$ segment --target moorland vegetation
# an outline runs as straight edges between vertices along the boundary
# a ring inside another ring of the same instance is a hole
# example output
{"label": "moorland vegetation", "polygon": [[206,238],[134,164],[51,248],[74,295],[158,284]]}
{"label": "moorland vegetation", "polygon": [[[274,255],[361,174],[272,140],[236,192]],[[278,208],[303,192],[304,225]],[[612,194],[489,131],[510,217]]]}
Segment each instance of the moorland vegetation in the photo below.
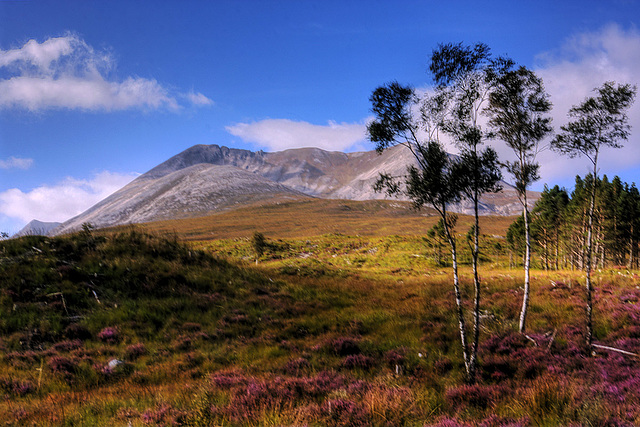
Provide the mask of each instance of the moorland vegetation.
{"label": "moorland vegetation", "polygon": [[[397,82],[388,83],[375,89],[370,98],[374,118],[367,126],[368,135],[379,153],[393,146],[404,146],[413,156],[415,164],[408,165],[406,175],[394,177],[381,172],[375,187],[377,191],[385,190],[390,195],[404,193],[418,209],[426,205],[439,213],[442,233],[450,249],[452,263],[453,285],[459,333],[467,383],[471,385],[477,381],[477,374],[482,286],[478,272],[479,246],[479,197],[486,193],[494,193],[500,191],[501,167],[511,176],[522,207],[522,226],[524,246],[524,288],[518,331],[527,338],[527,320],[530,307],[532,246],[528,191],[531,184],[540,179],[537,158],[543,140],[554,133],[549,114],[552,105],[541,78],[526,67],[517,65],[508,57],[493,57],[488,46],[480,42],[472,46],[451,43],[439,45],[432,53],[429,66],[434,85],[433,91],[419,91]],[[628,84],[605,83],[594,90],[595,95],[568,110],[569,121],[551,141],[549,147],[571,157],[584,156],[592,163],[592,174],[582,249],[585,278],[585,330],[586,354],[590,355],[599,344],[594,344],[593,308],[594,304],[592,274],[594,242],[594,221],[598,179],[598,158],[604,148],[620,148],[631,132],[626,112],[633,103],[637,88]],[[473,203],[475,224],[470,232],[472,236],[473,301],[471,310],[472,324],[469,328],[460,286],[457,242],[452,232],[458,217],[447,210],[462,198]],[[512,150],[516,160],[500,160],[492,147],[482,147],[485,141],[498,138]],[[444,135],[461,151],[454,157],[447,154],[443,140]],[[484,126],[480,119],[484,114],[488,123]]]}
{"label": "moorland vegetation", "polygon": [[[540,78],[506,58],[491,58],[487,45],[448,44],[434,50],[430,68],[436,83],[435,94],[422,96],[396,82],[377,88],[371,98],[375,119],[367,127],[378,151],[403,144],[417,160],[402,178],[382,174],[376,188],[408,195],[415,208],[428,208],[422,216],[410,216],[399,202],[306,201],[259,207],[209,217],[98,231],[86,223],[81,232],[59,237],[30,236],[0,241],[0,373],[0,416],[9,425],[378,425],[490,426],[567,425],[615,426],[640,424],[640,286],[637,272],[640,199],[635,186],[598,178],[597,157],[602,147],[619,147],[629,132],[625,112],[635,97],[635,87],[607,83],[569,113],[570,119],[551,144],[566,155],[585,155],[593,163],[593,174],[577,181],[571,198],[563,188],[547,189],[530,213],[526,190],[538,178],[536,156],[540,142],[551,130],[547,113],[551,107]],[[501,165],[512,175],[524,212],[508,229],[503,219],[478,217],[479,196],[500,188]],[[485,139],[499,137],[514,150],[517,161],[501,163],[492,149],[481,147]],[[463,199],[473,201],[475,216],[451,215],[448,206]],[[458,157],[446,155],[439,135],[449,135],[462,151]],[[488,114],[490,129],[486,133],[478,121],[480,114]],[[277,213],[299,211],[293,224]],[[281,230],[276,239],[258,225]],[[319,204],[332,209],[318,216]],[[522,257],[524,277],[515,266]]]}
{"label": "moorland vegetation", "polygon": [[[81,233],[59,237],[28,236],[0,242],[2,285],[0,292],[0,349],[2,353],[0,418],[10,425],[567,425],[634,425],[640,421],[638,381],[640,370],[637,358],[602,350],[587,358],[583,336],[581,272],[568,270],[533,272],[529,339],[516,331],[522,289],[521,275],[509,266],[508,248],[503,237],[481,236],[483,299],[478,381],[468,386],[460,350],[450,269],[439,264],[436,241],[419,236],[326,234],[274,239],[265,236],[258,265],[252,236],[187,243],[132,227],[103,233],[87,228]],[[598,342],[633,352],[640,347],[639,275],[624,268],[606,268],[594,274],[596,304],[595,335]],[[465,229],[456,234],[461,249],[460,287],[465,298],[473,294],[472,255]]]}

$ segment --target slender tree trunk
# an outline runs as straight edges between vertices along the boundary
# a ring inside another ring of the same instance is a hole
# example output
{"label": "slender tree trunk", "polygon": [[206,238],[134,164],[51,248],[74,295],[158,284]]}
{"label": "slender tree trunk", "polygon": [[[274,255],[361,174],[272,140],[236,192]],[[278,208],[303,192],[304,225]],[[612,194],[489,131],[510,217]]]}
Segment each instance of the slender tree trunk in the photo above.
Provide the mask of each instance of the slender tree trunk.
{"label": "slender tree trunk", "polygon": [[627,264],[627,268],[630,269],[633,267],[634,245],[633,238],[634,229],[633,231],[633,225],[632,223],[630,227],[629,248],[629,260]]}
{"label": "slender tree trunk", "polygon": [[595,207],[594,210],[594,215],[592,227],[592,247],[591,256],[592,254],[591,268],[593,269],[598,267],[599,254],[600,248],[600,238],[599,221],[597,221],[595,217],[596,216]]}
{"label": "slender tree trunk", "polygon": [[576,248],[578,247],[579,239],[576,239],[575,235],[574,235],[571,240],[572,245],[570,249],[571,253],[571,268],[574,272],[579,265],[579,259],[578,254]]}
{"label": "slender tree trunk", "polygon": [[595,263],[596,268],[604,268],[605,261],[606,247],[605,243],[604,218],[602,211],[599,212],[598,219],[596,239],[596,250],[595,252],[597,261]]}
{"label": "slender tree trunk", "polygon": [[555,245],[556,243],[555,252],[555,270],[558,271],[558,260],[560,257],[560,232],[559,234],[557,227],[556,230],[555,239],[556,237]]}
{"label": "slender tree trunk", "polygon": [[582,214],[582,234],[580,234],[580,246],[581,250],[580,255],[580,270],[584,270],[587,264],[586,260],[587,258],[587,240],[586,236],[587,234],[587,230],[589,227],[589,209],[585,204]]}
{"label": "slender tree trunk", "polygon": [[580,257],[580,263],[579,265],[581,270],[584,270],[586,265],[585,261],[586,247],[587,245],[585,237],[584,237],[587,231],[588,225],[588,214],[586,206],[583,210],[582,222],[581,231],[582,231],[579,236],[579,242],[581,250]]}
{"label": "slender tree trunk", "polygon": [[587,232],[586,264],[585,268],[586,272],[586,281],[585,285],[586,289],[586,331],[585,338],[588,354],[592,353],[591,352],[593,340],[593,322],[592,315],[593,307],[592,296],[593,290],[591,278],[592,256],[593,243],[592,239],[593,219],[595,207],[596,193],[597,152],[596,152],[593,172],[593,179],[588,219]]}
{"label": "slender tree trunk", "polygon": [[474,225],[474,245],[472,253],[472,260],[474,280],[474,302],[473,313],[474,319],[473,336],[473,340],[470,358],[470,380],[474,383],[476,374],[477,362],[477,355],[479,342],[480,320],[480,283],[478,271],[479,245],[479,226],[478,193],[475,191],[474,198],[474,216],[475,220]]}
{"label": "slender tree trunk", "polygon": [[530,228],[527,201],[526,188],[523,193],[523,203],[524,207],[523,211],[525,228],[525,256],[524,267],[525,273],[524,292],[521,312],[519,322],[519,332],[524,333],[526,329],[526,318],[528,309],[530,289],[530,269],[531,251]]}
{"label": "slender tree trunk", "polygon": [[[618,224],[617,213],[614,208],[613,215],[613,233],[614,239],[613,237],[614,243],[611,249],[613,253],[612,259],[615,265],[622,265],[624,255],[620,245],[621,242],[618,242]],[[617,195],[618,199],[620,196],[618,193]]]}
{"label": "slender tree trunk", "polygon": [[457,252],[455,239],[449,226],[446,210],[444,207],[442,213],[445,233],[451,249],[454,286],[454,291],[456,302],[456,308],[459,326],[460,336],[467,380],[471,382],[470,371],[470,360],[468,350],[466,332],[466,326],[464,317],[458,272]]}
{"label": "slender tree trunk", "polygon": [[544,234],[543,257],[544,259],[544,266],[545,272],[549,270],[549,240],[548,232],[546,228],[545,227]]}

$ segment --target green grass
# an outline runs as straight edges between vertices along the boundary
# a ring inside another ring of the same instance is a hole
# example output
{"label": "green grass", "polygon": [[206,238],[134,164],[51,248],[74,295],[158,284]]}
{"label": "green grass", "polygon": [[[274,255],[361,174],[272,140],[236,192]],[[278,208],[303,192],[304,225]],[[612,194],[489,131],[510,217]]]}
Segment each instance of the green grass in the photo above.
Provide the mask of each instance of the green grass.
{"label": "green grass", "polygon": [[[637,384],[629,382],[640,374],[636,361],[602,355],[587,359],[580,350],[583,307],[580,273],[534,271],[529,326],[538,347],[515,332],[521,296],[522,271],[506,269],[507,255],[490,252],[497,238],[484,236],[483,245],[487,258],[482,265],[483,299],[479,383],[474,387],[465,386],[449,268],[437,266],[422,238],[416,235],[333,233],[294,237],[267,235],[270,249],[256,262],[249,236],[182,243],[177,232],[167,239],[132,227],[106,233],[88,232],[56,238],[28,237],[0,242],[0,391],[5,397],[0,404],[0,419],[11,425],[433,425],[449,422],[494,425],[517,423],[524,425],[599,425],[640,422],[640,411],[633,403],[638,396]],[[596,275],[596,340],[632,351],[639,351],[637,274],[605,271]],[[469,307],[472,281],[470,267],[464,264],[461,270],[464,299]],[[114,359],[123,362],[112,368],[107,364]]]}

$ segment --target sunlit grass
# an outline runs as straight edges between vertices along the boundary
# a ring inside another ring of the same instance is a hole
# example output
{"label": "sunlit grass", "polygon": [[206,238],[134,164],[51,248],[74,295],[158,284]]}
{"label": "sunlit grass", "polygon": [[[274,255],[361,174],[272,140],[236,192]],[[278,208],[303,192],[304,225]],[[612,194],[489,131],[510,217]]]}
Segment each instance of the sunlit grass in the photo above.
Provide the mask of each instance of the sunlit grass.
{"label": "sunlit grass", "polygon": [[[6,398],[0,401],[0,419],[14,425],[409,425],[459,423],[495,425],[602,425],[619,421],[633,425],[640,421],[637,361],[604,353],[588,359],[581,349],[584,309],[581,273],[533,270],[529,334],[536,344],[515,332],[522,295],[523,272],[508,268],[507,254],[493,251],[496,237],[485,236],[482,243],[487,258],[480,267],[483,290],[479,385],[465,386],[449,267],[436,265],[432,252],[420,235],[335,233],[303,236],[266,235],[272,247],[257,261],[249,236],[182,243],[174,236],[168,239],[130,228],[112,233],[70,236],[52,239],[32,237],[0,243],[2,283],[0,290],[0,391]],[[595,329],[597,341],[635,352],[640,351],[640,280],[633,271],[609,270],[595,273]],[[472,272],[462,256],[461,278],[466,307],[471,307]],[[111,360],[123,362],[109,369]]]}

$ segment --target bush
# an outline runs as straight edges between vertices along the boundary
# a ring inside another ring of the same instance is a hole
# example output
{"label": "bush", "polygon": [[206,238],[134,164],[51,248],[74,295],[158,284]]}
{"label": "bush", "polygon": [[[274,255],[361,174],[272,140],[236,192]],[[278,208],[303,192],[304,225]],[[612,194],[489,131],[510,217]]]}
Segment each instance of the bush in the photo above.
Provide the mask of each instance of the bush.
{"label": "bush", "polygon": [[360,354],[361,351],[358,343],[355,339],[348,337],[340,337],[331,341],[329,345],[334,354],[341,356],[346,356]]}
{"label": "bush", "polygon": [[125,352],[124,357],[128,360],[134,360],[147,353],[147,349],[143,343],[136,343],[138,344],[133,344],[128,346],[125,350]]}
{"label": "bush", "polygon": [[369,417],[364,407],[363,407],[354,401],[340,398],[326,401],[322,406],[323,412],[326,413],[330,425],[347,426],[362,426],[369,425]]}
{"label": "bush", "polygon": [[65,341],[59,342],[53,345],[53,350],[57,352],[68,352],[79,348],[82,347],[82,341],[81,341],[77,339],[75,340]]}
{"label": "bush", "polygon": [[284,373],[297,376],[306,371],[311,367],[307,359],[303,358],[297,358],[291,360],[285,365],[283,369]]}
{"label": "bush", "polygon": [[64,335],[68,338],[73,340],[77,339],[78,340],[87,340],[92,337],[91,332],[84,326],[76,323],[72,323],[66,327],[64,331]]}
{"label": "bush", "polygon": [[33,392],[35,388],[31,382],[27,381],[21,381],[12,379],[4,378],[0,378],[0,389],[7,393],[13,394],[21,397]]}
{"label": "bush", "polygon": [[99,332],[97,336],[100,340],[106,343],[113,344],[117,343],[120,339],[120,335],[118,329],[113,327],[106,327]]}
{"label": "bush", "polygon": [[445,397],[450,406],[455,409],[460,409],[469,406],[480,409],[486,409],[493,405],[497,399],[502,394],[504,390],[498,386],[474,385],[463,385],[448,389],[445,394]]}
{"label": "bush", "polygon": [[54,373],[62,375],[66,380],[69,380],[75,375],[78,368],[78,364],[76,360],[61,356],[54,356],[49,359],[48,364],[50,368]]}
{"label": "bush", "polygon": [[349,355],[342,361],[341,366],[346,369],[359,369],[367,371],[371,369],[375,364],[374,360],[370,357],[360,354],[353,355]]}

